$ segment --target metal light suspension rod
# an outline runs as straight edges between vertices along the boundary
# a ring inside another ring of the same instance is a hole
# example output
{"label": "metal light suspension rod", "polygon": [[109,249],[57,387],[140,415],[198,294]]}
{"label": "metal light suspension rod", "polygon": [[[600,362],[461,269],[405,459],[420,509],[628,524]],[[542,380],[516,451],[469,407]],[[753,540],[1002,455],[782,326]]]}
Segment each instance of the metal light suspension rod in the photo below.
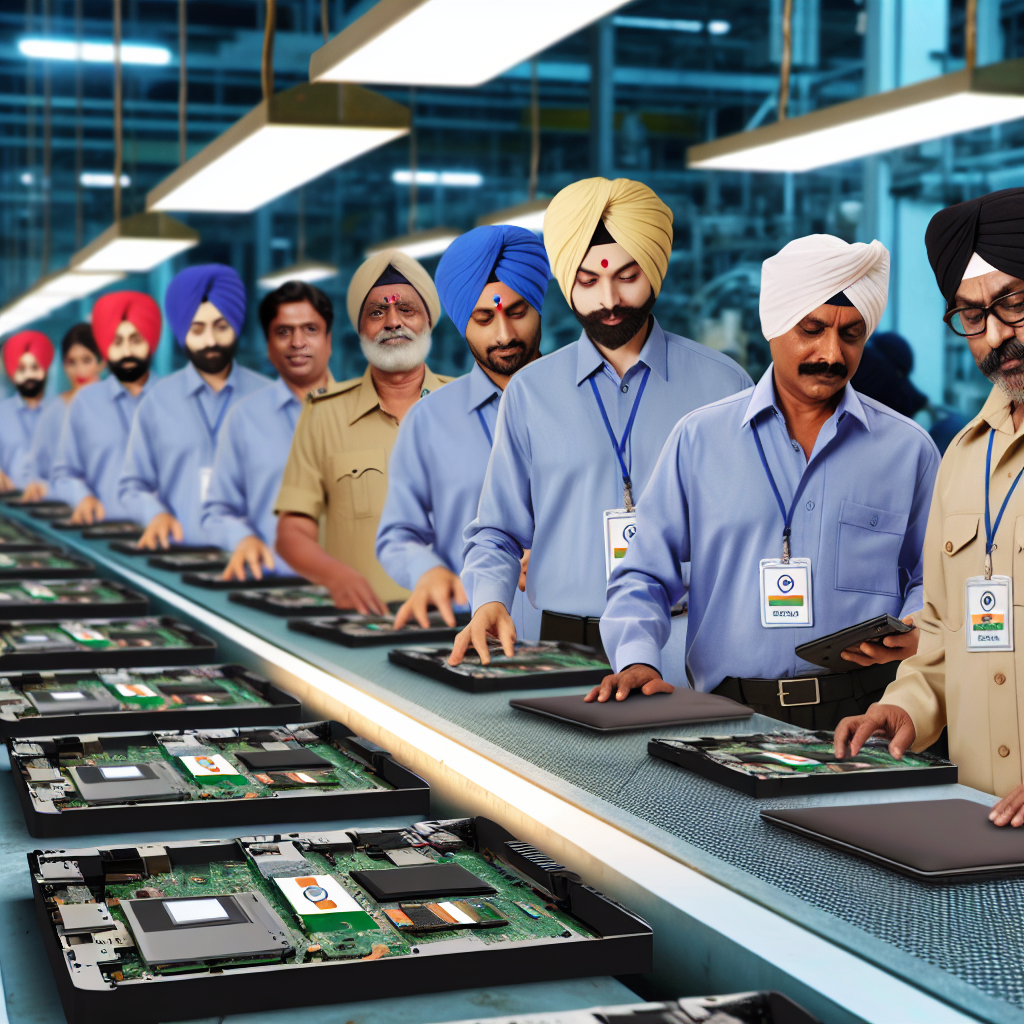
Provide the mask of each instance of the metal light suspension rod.
{"label": "metal light suspension rod", "polygon": [[[84,165],[83,160],[83,98],[82,63],[80,55],[76,62],[75,79],[75,250],[80,249],[83,243],[84,231],[83,189],[81,178]],[[82,0],[75,0],[74,11],[76,52],[81,53],[82,31]]]}
{"label": "metal light suspension rod", "polygon": [[540,152],[540,121],[539,98],[538,62],[535,57],[531,62],[531,105],[530,109],[531,123],[531,151],[528,197],[530,202],[535,201],[538,183]]}
{"label": "metal light suspension rod", "polygon": [[186,0],[178,0],[179,73],[178,118],[179,142],[179,164],[185,163],[187,159],[187,107],[188,89],[187,66],[187,19]]}
{"label": "metal light suspension rod", "polygon": [[782,47],[778,109],[778,121],[786,120],[788,109],[792,55],[792,16],[793,0],[785,0],[782,22]]}
{"label": "metal light suspension rod", "polygon": [[261,68],[261,82],[263,99],[268,100],[274,95],[274,74],[273,69],[274,47],[274,41],[276,25],[276,0],[266,0],[265,24]]}
{"label": "metal light suspension rod", "polygon": [[123,95],[121,49],[122,26],[121,21],[121,0],[113,0],[114,89],[114,158],[113,181],[113,218],[115,223],[121,219],[122,209],[122,194],[121,181],[123,161]]}

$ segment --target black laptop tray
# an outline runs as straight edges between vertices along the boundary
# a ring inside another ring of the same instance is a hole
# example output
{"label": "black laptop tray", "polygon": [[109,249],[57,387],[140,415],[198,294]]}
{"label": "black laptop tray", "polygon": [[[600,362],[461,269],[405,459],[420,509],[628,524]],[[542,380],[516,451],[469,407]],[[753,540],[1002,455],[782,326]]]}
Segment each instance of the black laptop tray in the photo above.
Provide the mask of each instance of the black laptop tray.
{"label": "black laptop tray", "polygon": [[128,540],[136,540],[143,535],[145,529],[142,525],[129,520],[118,520],[114,521],[103,521],[82,527],[81,535],[84,539],[93,540],[111,540],[115,539]]}
{"label": "black laptop tray", "polygon": [[23,579],[88,578],[96,575],[96,568],[94,564],[73,553],[40,543],[32,550],[0,551],[0,579]]}
{"label": "black laptop tray", "polygon": [[[68,1024],[150,1024],[202,1014],[216,1016],[376,998],[512,984],[527,979],[540,982],[605,975],[647,973],[653,968],[652,930],[644,921],[591,887],[573,873],[485,817],[438,822],[420,822],[397,829],[271,834],[236,840],[180,841],[142,845],[36,850],[27,855],[38,924]],[[212,884],[213,878],[237,878],[236,885],[205,885],[203,896],[239,891],[254,910],[262,899],[262,928],[253,940],[231,937],[232,947],[225,947],[225,929],[190,926],[188,942],[142,929],[143,942],[163,948],[169,940],[186,956],[215,938],[214,951],[183,974],[140,970],[140,943],[124,951],[113,972],[82,956],[71,961],[62,944],[64,904],[54,902],[69,895],[69,886],[87,887],[105,904],[67,916],[76,920],[105,929],[111,915],[125,931],[137,906],[156,904],[146,915],[160,914],[169,921],[166,900],[186,891],[194,874]],[[357,857],[365,861],[369,850],[388,873],[418,870],[390,865],[386,854],[411,842],[439,857],[444,850],[472,865],[495,886],[494,901],[510,924],[493,930],[485,942],[477,929],[439,935],[402,933],[385,919],[383,908],[343,874]],[[301,932],[298,919],[275,884],[264,877],[271,857],[312,865],[314,871],[358,897],[358,909],[374,915],[372,926],[348,941],[361,952],[346,959],[328,959],[308,923]],[[278,949],[259,966],[217,967],[228,949],[256,949]],[[159,895],[141,901],[132,894],[148,885]],[[376,958],[362,958],[369,941],[376,942]],[[435,942],[459,938],[445,950]],[[434,947],[428,955],[417,955],[420,948]]]}
{"label": "black laptop tray", "polygon": [[[82,591],[74,601],[71,594],[49,598],[42,596],[32,598],[26,594],[22,600],[16,593],[11,599],[0,600],[0,614],[19,619],[58,619],[76,615],[94,618],[120,617],[145,615],[149,607],[149,601],[145,596],[117,581],[104,579],[48,579],[35,581],[0,580],[0,594],[11,593],[11,589],[19,586],[31,590],[35,588],[62,588],[73,592]],[[90,600],[88,590],[103,590],[111,593],[105,598],[94,594]]]}
{"label": "black laptop tray", "polygon": [[261,590],[302,586],[308,585],[308,581],[301,577],[267,574],[260,581],[251,576],[241,581],[236,579],[228,580],[223,579],[222,572],[210,571],[184,572],[181,582],[206,589],[234,591]]}
{"label": "black laptop tray", "polygon": [[135,542],[124,540],[112,540],[109,544],[110,549],[120,554],[139,557],[144,556],[152,557],[164,554],[190,554],[214,552],[222,550],[214,545],[195,545],[173,544],[167,549],[157,548],[153,549],[145,548],[139,548]]}
{"label": "black laptop tray", "polygon": [[[161,707],[133,707],[124,703],[121,708],[74,713],[24,716],[21,712],[32,706],[24,696],[24,688],[42,682],[43,678],[38,672],[4,672],[0,677],[0,696],[6,701],[0,704],[0,739],[48,733],[104,732],[256,726],[271,727],[300,719],[302,710],[299,701],[261,676],[239,665],[223,664],[205,664],[194,667],[177,665],[127,669],[133,679],[145,683],[160,678],[194,680],[198,677],[214,684],[223,680],[230,689],[240,690],[253,699],[220,705],[199,704]],[[48,672],[45,680],[54,686],[102,685],[98,674],[104,670],[79,669]]]}
{"label": "black laptop tray", "polygon": [[416,640],[453,642],[456,635],[469,621],[469,615],[456,615],[456,627],[448,627],[436,612],[431,612],[430,617],[434,625],[425,630],[413,620],[400,630],[393,630],[388,619],[378,616],[365,616],[353,613],[343,613],[327,617],[309,617],[289,619],[287,624],[289,629],[318,637],[348,647],[364,647],[403,643]]}
{"label": "black laptop tray", "polygon": [[[831,752],[834,735],[830,732],[757,734],[705,737],[687,740],[654,738],[648,742],[648,754],[671,762],[707,778],[757,798],[767,798],[949,784],[957,783],[957,766],[929,753],[906,754],[903,762],[907,767],[885,767],[886,762],[896,764],[888,753],[888,742],[877,738],[870,739],[856,758],[847,758],[845,764],[876,763],[881,766],[876,770],[823,771],[815,774],[788,773],[778,774],[779,769],[769,766],[759,775],[731,768],[709,755],[708,751],[724,748],[727,755],[729,750],[762,742],[785,749],[779,751],[780,760],[800,756],[829,763],[836,762]],[[750,755],[741,751],[734,755],[737,760]]]}
{"label": "black laptop tray", "polygon": [[[38,838],[137,831],[266,825],[283,820],[301,822],[429,814],[429,787],[425,781],[396,762],[388,752],[354,735],[340,723],[323,721],[276,727],[196,729],[186,731],[90,733],[86,737],[62,734],[10,739],[7,744],[15,783],[30,836]],[[188,782],[183,769],[173,767],[173,758],[155,753],[151,757],[181,787],[176,794],[129,802],[58,808],[52,798],[52,780],[30,781],[30,774],[48,774],[38,763],[47,759],[51,772],[114,752],[114,758],[103,759],[103,765],[115,765],[121,750],[158,748],[167,742],[212,749],[223,755],[223,747],[236,737],[254,744],[271,740],[293,743],[331,745],[343,755],[336,773],[352,784],[348,771],[359,771],[366,781],[366,788],[335,788],[331,790],[256,788],[249,784],[231,798],[199,799],[200,785]]]}

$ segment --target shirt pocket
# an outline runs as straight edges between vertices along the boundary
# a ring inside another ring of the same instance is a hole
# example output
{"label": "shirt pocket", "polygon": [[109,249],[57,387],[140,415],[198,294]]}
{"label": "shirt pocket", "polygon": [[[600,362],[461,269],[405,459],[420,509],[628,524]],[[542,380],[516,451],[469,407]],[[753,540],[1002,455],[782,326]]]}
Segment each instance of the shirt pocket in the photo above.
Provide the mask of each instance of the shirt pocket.
{"label": "shirt pocket", "polygon": [[[945,579],[944,612],[940,612],[942,622],[949,631],[956,632],[962,628],[964,619],[964,585],[967,577],[984,573],[984,553],[982,544],[973,545],[979,534],[981,516],[977,513],[959,513],[945,516],[943,522],[941,550],[944,561],[943,574]],[[952,562],[966,549],[966,554],[957,562]]]}
{"label": "shirt pocket", "polygon": [[847,501],[841,504],[837,541],[835,586],[837,590],[871,593],[898,597],[902,595],[899,576],[899,558],[909,519],[909,515]]}
{"label": "shirt pocket", "polygon": [[331,486],[328,498],[331,511],[347,519],[360,519],[378,516],[382,513],[387,491],[386,453],[383,447],[335,454],[332,458]]}

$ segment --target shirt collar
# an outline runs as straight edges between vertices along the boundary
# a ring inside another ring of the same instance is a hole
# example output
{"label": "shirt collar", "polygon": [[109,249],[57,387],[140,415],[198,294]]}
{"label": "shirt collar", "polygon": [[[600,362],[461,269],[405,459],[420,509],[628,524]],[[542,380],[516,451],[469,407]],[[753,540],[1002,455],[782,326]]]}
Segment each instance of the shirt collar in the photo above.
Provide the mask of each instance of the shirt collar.
{"label": "shirt collar", "polygon": [[466,411],[470,414],[489,402],[496,396],[500,398],[501,390],[488,376],[478,364],[475,363],[469,375],[469,392]]}
{"label": "shirt collar", "polygon": [[157,378],[151,369],[149,376],[143,386],[138,396],[132,396],[118,379],[111,373],[105,380],[109,396],[114,400],[129,399],[140,399],[152,388]]}
{"label": "shirt collar", "polygon": [[[782,413],[776,403],[773,374],[773,364],[771,364],[754,387],[741,424],[745,425],[767,409],[771,409],[781,417]],[[866,430],[871,431],[864,405],[850,383],[846,384],[834,414],[834,422],[838,425],[847,414],[858,420]]]}
{"label": "shirt collar", "polygon": [[280,410],[284,408],[291,403],[301,404],[298,398],[288,386],[283,379],[279,377],[272,386],[274,393],[273,397],[275,409]]}
{"label": "shirt collar", "polygon": [[1012,419],[1010,399],[998,385],[994,385],[980,412],[973,423],[976,426],[985,426],[1002,433],[1013,436],[1015,432]]}
{"label": "shirt collar", "polygon": [[[350,417],[349,424],[353,424],[363,416],[379,407],[379,399],[372,378],[370,365],[368,365],[357,389],[357,394],[355,406]],[[421,388],[421,397],[442,387],[444,383],[429,367],[425,367],[424,379]]]}
{"label": "shirt collar", "polygon": [[[217,394],[204,379],[200,376],[193,363],[189,362],[184,371],[186,382],[186,394],[192,395],[198,393],[205,387],[212,393]],[[229,374],[222,389],[233,389],[237,381],[238,371],[238,365],[237,360],[233,360]]]}
{"label": "shirt collar", "polygon": [[[653,324],[649,335],[638,357],[638,362],[648,367],[662,379],[667,381],[667,341],[665,333],[656,318],[652,316]],[[576,383],[579,385],[601,367],[605,361],[603,356],[583,330],[577,342],[577,366]]]}

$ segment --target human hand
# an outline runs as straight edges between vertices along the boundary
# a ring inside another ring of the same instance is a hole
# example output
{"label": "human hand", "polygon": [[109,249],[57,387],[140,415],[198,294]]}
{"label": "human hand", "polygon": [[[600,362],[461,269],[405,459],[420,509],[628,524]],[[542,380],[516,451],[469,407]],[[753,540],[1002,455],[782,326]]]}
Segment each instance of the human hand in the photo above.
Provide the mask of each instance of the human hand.
{"label": "human hand", "polygon": [[376,594],[368,580],[356,570],[339,562],[336,566],[332,566],[330,576],[322,582],[327,588],[336,607],[355,611],[361,614],[385,616],[389,613],[387,607]]}
{"label": "human hand", "polygon": [[584,697],[584,702],[607,702],[614,692],[616,701],[625,700],[632,689],[640,689],[644,695],[652,695],[656,693],[674,693],[674,686],[664,681],[658,671],[646,664],[635,664],[629,666],[621,672],[608,675]]}
{"label": "human hand", "polygon": [[17,490],[11,479],[4,473],[0,470],[0,492],[7,492]]}
{"label": "human hand", "polygon": [[71,522],[77,525],[92,525],[102,521],[105,517],[105,509],[102,503],[93,495],[88,495],[79,502],[72,515]]}
{"label": "human hand", "polygon": [[256,535],[249,535],[242,539],[236,547],[222,575],[222,579],[245,581],[247,568],[255,580],[263,579],[263,567],[272,572],[275,566],[274,552]]}
{"label": "human hand", "polygon": [[22,496],[22,501],[28,503],[41,501],[45,498],[48,489],[46,483],[38,480],[34,480],[27,485],[24,490]]}
{"label": "human hand", "polygon": [[432,606],[439,611],[446,624],[452,627],[456,625],[455,615],[452,607],[453,603],[465,605],[469,602],[459,576],[444,566],[436,566],[421,575],[412,593],[396,614],[394,624],[395,630],[401,628],[413,617],[422,628],[429,628],[428,610]]}
{"label": "human hand", "polygon": [[521,570],[518,583],[518,589],[525,594],[526,588],[526,580],[530,558],[530,549],[526,549],[523,556],[520,560]]}
{"label": "human hand", "polygon": [[910,715],[903,709],[895,705],[875,703],[871,705],[863,715],[843,718],[836,728],[834,736],[834,754],[839,759],[856,756],[866,741],[873,735],[880,735],[890,740],[888,753],[900,760],[916,739],[916,730]]}
{"label": "human hand", "polygon": [[482,665],[490,664],[490,657],[487,640],[488,636],[498,637],[504,653],[507,657],[513,657],[516,638],[515,626],[504,604],[496,601],[482,605],[474,614],[471,621],[456,637],[451,655],[448,660],[448,665],[455,666],[461,663],[471,644],[478,653]]}
{"label": "human hand", "polygon": [[1020,785],[993,807],[989,815],[989,820],[1000,827],[1010,824],[1013,828],[1018,828],[1024,825],[1024,785]]}
{"label": "human hand", "polygon": [[[841,655],[844,660],[850,661],[862,667],[904,660],[916,654],[920,637],[920,630],[916,626],[911,631],[886,637],[879,641],[867,641],[844,650]],[[914,626],[913,615],[908,615],[902,621],[906,624]]]}
{"label": "human hand", "polygon": [[136,546],[142,549],[155,550],[159,548],[168,549],[172,539],[180,544],[183,540],[183,529],[179,521],[171,514],[167,512],[160,512],[147,525]]}

